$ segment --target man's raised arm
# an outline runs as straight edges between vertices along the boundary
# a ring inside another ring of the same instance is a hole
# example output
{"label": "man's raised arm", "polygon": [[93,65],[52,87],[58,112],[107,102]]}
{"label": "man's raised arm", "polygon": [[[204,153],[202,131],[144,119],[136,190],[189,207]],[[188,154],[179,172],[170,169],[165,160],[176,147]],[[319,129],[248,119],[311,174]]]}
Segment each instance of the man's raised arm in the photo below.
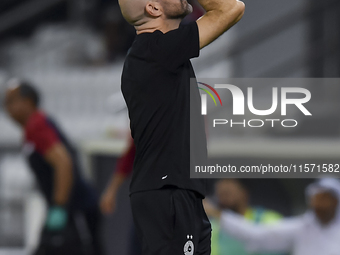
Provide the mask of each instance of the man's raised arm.
{"label": "man's raised arm", "polygon": [[215,40],[226,31],[238,22],[242,17],[244,13],[245,8],[245,4],[241,1],[235,0],[198,0],[201,6],[205,9],[206,13],[199,19],[198,18],[197,23],[199,30],[200,47],[201,49],[209,44]]}

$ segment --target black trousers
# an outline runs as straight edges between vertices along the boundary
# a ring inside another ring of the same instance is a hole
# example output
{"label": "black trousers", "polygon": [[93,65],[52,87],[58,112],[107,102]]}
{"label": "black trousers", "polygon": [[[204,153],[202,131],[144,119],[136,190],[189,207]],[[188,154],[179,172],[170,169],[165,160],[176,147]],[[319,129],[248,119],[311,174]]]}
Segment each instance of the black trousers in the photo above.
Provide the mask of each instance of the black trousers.
{"label": "black trousers", "polygon": [[167,187],[162,189],[138,192],[131,194],[130,199],[133,217],[136,228],[142,247],[142,255],[211,255],[211,226],[208,218],[203,208],[202,199],[199,194],[193,191],[171,187]]}

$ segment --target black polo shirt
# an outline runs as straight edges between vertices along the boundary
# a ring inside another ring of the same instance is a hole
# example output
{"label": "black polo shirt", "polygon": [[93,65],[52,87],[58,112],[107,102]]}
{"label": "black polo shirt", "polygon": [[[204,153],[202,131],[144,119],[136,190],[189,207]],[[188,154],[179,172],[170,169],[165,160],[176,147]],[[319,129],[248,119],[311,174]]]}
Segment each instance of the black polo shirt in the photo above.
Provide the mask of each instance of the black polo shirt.
{"label": "black polo shirt", "polygon": [[[142,33],[137,36],[127,55],[122,75],[121,87],[129,112],[131,132],[136,146],[136,152],[132,180],[130,188],[131,193],[145,190],[158,189],[166,185],[174,185],[180,188],[197,191],[204,196],[206,191],[206,181],[201,179],[190,179],[190,79],[195,77],[194,71],[190,59],[199,56],[199,35],[196,21],[163,34],[159,29],[151,33]],[[195,98],[197,102],[197,109],[200,109],[200,96],[196,86]],[[202,148],[206,153],[206,140]],[[200,133],[205,137],[204,126]]]}

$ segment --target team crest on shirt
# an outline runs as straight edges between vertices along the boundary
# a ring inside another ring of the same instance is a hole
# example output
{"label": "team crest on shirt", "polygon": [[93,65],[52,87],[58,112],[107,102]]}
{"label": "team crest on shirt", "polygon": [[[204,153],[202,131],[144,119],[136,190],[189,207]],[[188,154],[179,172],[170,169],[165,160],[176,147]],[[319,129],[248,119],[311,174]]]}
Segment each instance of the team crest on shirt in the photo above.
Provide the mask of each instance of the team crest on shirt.
{"label": "team crest on shirt", "polygon": [[187,237],[188,241],[185,243],[184,248],[184,255],[193,255],[194,253],[194,243],[192,242],[193,236],[191,235],[187,235]]}
{"label": "team crest on shirt", "polygon": [[32,143],[27,143],[29,142],[25,143],[22,147],[22,153],[26,156],[30,156],[35,150],[35,145]]}

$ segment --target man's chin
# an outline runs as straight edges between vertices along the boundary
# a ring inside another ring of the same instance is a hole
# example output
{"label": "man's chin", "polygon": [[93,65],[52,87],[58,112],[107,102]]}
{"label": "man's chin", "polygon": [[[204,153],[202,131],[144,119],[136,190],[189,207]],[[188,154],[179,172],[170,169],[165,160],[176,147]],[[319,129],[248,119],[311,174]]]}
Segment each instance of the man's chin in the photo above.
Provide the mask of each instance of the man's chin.
{"label": "man's chin", "polygon": [[187,16],[191,14],[193,12],[193,8],[189,3],[188,5],[185,12],[184,11],[180,18],[183,19]]}
{"label": "man's chin", "polygon": [[193,7],[188,3],[185,9],[183,9],[182,13],[178,13],[176,16],[176,14],[170,15],[168,13],[167,18],[170,19],[178,19],[183,20],[185,17],[193,12]]}

